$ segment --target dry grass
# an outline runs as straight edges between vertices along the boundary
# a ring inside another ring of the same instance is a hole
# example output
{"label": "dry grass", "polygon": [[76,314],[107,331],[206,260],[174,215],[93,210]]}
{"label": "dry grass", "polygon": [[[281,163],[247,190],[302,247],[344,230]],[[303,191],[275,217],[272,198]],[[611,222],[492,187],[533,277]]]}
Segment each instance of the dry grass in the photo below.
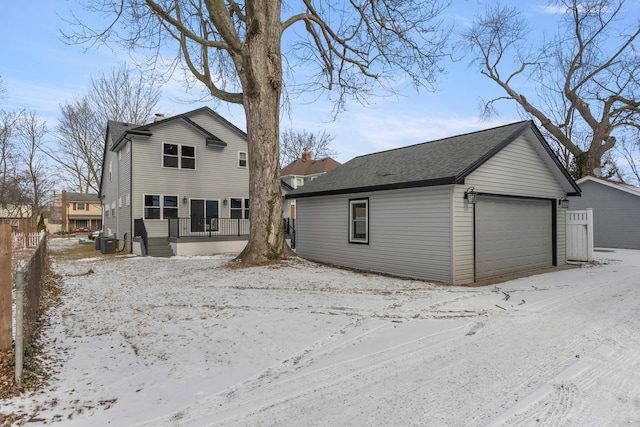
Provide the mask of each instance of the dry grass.
{"label": "dry grass", "polygon": [[[43,348],[40,336],[41,328],[49,324],[49,314],[52,307],[60,303],[60,295],[62,291],[62,278],[51,271],[47,262],[43,292],[41,300],[40,328],[35,331],[33,341],[26,351],[23,370],[22,387],[17,387],[15,380],[15,365],[14,350],[10,349],[0,352],[0,401],[20,394],[24,392],[37,390],[45,386],[50,373],[47,368],[53,361],[48,357]],[[99,256],[109,259],[115,255],[105,255],[95,250],[95,245],[83,244],[75,244],[55,251],[50,251],[49,256],[70,260]],[[24,414],[0,414],[0,426],[7,426],[22,425],[29,422],[30,417]]]}

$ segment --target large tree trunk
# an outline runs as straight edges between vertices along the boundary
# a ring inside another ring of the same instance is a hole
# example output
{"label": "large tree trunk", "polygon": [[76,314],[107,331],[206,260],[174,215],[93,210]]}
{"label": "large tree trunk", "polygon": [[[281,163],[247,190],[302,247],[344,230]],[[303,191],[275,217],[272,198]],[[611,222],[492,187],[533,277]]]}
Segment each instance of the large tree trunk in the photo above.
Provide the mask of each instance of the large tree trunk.
{"label": "large tree trunk", "polygon": [[248,244],[237,259],[249,264],[261,264],[289,256],[293,253],[286,243],[283,229],[282,198],[280,179],[279,152],[279,128],[282,67],[280,45],[281,32],[280,27],[280,0],[257,0],[247,4],[248,32],[242,63],[242,72],[239,72],[243,87],[243,96],[249,146],[250,195],[251,226]]}

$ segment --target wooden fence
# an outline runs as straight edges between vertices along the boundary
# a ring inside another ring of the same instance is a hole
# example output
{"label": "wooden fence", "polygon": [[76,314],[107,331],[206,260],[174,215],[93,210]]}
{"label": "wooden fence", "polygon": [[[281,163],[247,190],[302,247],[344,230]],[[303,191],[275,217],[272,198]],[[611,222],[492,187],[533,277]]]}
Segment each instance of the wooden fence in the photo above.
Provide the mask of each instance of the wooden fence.
{"label": "wooden fence", "polygon": [[36,232],[12,232],[12,251],[16,251],[25,249],[30,248],[35,248],[39,243],[41,238],[40,233]]}

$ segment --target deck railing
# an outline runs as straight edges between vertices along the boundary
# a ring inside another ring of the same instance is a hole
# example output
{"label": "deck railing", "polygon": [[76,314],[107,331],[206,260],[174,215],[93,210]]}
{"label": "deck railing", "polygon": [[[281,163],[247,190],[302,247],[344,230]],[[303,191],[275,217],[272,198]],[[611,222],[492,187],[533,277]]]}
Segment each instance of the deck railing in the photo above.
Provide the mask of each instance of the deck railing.
{"label": "deck railing", "polygon": [[232,218],[172,218],[168,220],[168,234],[169,238],[190,237],[245,236],[249,235],[250,219]]}

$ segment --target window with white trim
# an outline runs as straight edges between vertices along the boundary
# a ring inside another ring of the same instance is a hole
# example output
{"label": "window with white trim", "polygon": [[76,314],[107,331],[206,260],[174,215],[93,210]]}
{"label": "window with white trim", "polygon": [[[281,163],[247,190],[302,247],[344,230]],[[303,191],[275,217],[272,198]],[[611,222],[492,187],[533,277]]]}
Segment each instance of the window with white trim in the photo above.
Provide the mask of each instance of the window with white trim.
{"label": "window with white trim", "polygon": [[249,203],[249,199],[235,198],[230,198],[230,218],[235,219],[249,219],[250,217]]}
{"label": "window with white trim", "polygon": [[111,203],[111,216],[114,217],[116,216],[116,203],[117,202],[113,201]]}
{"label": "window with white trim", "polygon": [[368,207],[369,199],[353,199],[349,201],[349,243],[358,243],[369,244],[369,226],[368,222],[369,216]]}
{"label": "window with white trim", "polygon": [[186,169],[196,169],[196,150],[195,146],[175,144],[163,143],[163,167]]}
{"label": "window with white trim", "polygon": [[239,151],[238,154],[238,167],[245,168],[247,167],[247,153],[242,151]]}
{"label": "window with white trim", "polygon": [[157,219],[178,218],[178,196],[166,195],[144,195],[143,199],[144,203],[144,219]]}

